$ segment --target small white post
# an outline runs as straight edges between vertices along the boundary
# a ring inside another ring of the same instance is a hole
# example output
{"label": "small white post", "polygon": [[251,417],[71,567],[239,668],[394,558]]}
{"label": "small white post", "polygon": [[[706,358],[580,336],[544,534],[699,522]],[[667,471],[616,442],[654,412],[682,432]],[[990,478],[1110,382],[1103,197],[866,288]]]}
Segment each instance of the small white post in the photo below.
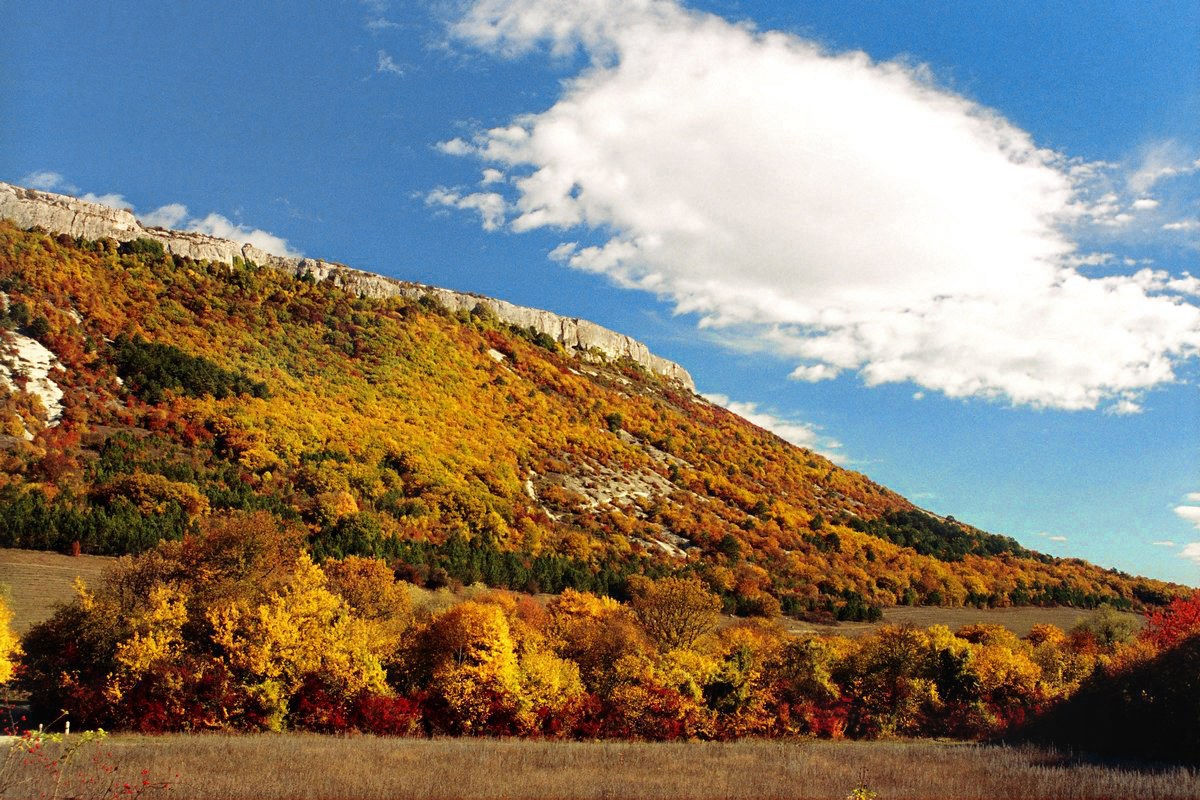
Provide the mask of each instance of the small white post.
{"label": "small white post", "polygon": [[65,732],[64,730],[65,735],[69,735],[70,733],[70,722],[68,719],[65,723]]}

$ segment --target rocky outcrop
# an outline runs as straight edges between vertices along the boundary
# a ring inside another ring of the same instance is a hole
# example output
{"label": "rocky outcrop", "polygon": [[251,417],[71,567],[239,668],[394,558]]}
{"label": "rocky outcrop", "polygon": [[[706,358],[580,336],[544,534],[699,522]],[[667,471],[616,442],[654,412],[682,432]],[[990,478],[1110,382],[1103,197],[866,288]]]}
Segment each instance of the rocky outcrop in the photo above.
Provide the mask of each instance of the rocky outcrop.
{"label": "rocky outcrop", "polygon": [[0,183],[0,216],[23,228],[40,227],[49,231],[90,239],[110,238],[123,242],[145,237],[158,241],[173,255],[232,264],[236,258],[301,276],[308,274],[318,280],[329,280],[362,296],[379,298],[399,296],[414,299],[430,296],[451,311],[473,311],[478,305],[489,309],[499,320],[551,336],[569,352],[580,355],[596,352],[613,359],[627,358],[654,373],[676,381],[691,391],[695,388],[690,374],[678,364],[652,354],[643,343],[583,319],[560,316],[551,312],[520,306],[488,297],[392,279],[323,260],[275,256],[251,245],[197,233],[142,226],[132,213],[56,194]]}

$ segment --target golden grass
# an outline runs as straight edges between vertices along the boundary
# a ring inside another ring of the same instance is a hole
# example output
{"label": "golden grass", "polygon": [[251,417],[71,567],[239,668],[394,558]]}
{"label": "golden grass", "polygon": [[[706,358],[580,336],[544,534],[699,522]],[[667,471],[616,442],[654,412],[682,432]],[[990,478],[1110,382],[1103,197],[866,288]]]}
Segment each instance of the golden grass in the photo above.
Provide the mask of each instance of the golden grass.
{"label": "golden grass", "polygon": [[[99,746],[122,780],[136,779],[145,768],[153,780],[171,780],[172,789],[144,795],[225,800],[232,798],[308,798],[554,799],[629,798],[639,800],[674,798],[844,798],[858,785],[878,793],[879,800],[935,798],[1200,798],[1200,774],[1182,767],[1151,771],[1077,760],[1045,750],[931,742],[839,742],[817,741],[659,744],[620,742],[585,743],[511,740],[340,738],[290,734],[286,735],[115,737]],[[87,759],[80,759],[62,786],[76,786],[86,777]],[[7,797],[37,797],[50,787],[36,782]]]}
{"label": "golden grass", "polygon": [[102,572],[114,562],[115,558],[100,556],[85,556],[73,557],[56,553],[18,549],[0,548],[0,585],[7,587],[6,599],[13,613],[13,628],[19,635],[52,615],[57,604],[70,602],[74,597],[73,583],[76,577],[83,578],[90,586],[97,587]]}

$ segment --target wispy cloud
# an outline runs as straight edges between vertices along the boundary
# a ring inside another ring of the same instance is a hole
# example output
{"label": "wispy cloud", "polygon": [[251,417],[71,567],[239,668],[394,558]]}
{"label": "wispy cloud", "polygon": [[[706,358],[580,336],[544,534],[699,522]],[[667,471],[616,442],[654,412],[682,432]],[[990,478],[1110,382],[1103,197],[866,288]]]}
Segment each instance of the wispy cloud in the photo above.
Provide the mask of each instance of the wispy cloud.
{"label": "wispy cloud", "polygon": [[812,423],[787,418],[762,410],[757,403],[734,400],[725,395],[717,393],[705,393],[704,397],[713,404],[723,407],[759,427],[772,432],[792,444],[815,451],[838,463],[846,463],[845,454],[840,451],[841,443],[821,433],[820,428]]}
{"label": "wispy cloud", "polygon": [[371,32],[376,33],[387,30],[402,28],[400,24],[382,17],[367,20],[366,27]]}
{"label": "wispy cloud", "polygon": [[376,73],[389,74],[401,77],[405,75],[404,69],[399,66],[385,50],[380,49],[377,54],[377,58]]}
{"label": "wispy cloud", "polygon": [[[1039,147],[1030,136],[997,113],[937,85],[925,69],[898,62],[875,62],[861,52],[833,53],[789,33],[763,32],[667,1],[562,3],[554,0],[479,0],[466,6],[451,28],[457,39],[498,55],[585,50],[592,64],[569,81],[552,107],[441,145],[443,153],[472,156],[510,176],[502,190],[510,217],[480,213],[487,229],[566,231],[554,255],[572,267],[608,276],[621,285],[655,293],[730,340],[754,337],[795,362],[794,378],[813,382],[853,373],[868,385],[907,381],[952,397],[997,398],[1017,405],[1137,413],[1145,390],[1176,380],[1179,364],[1200,353],[1200,309],[1166,282],[1149,285],[1123,273],[1091,278],[1080,271],[1090,256],[1081,241],[1161,229],[1173,221],[1159,191],[1181,174],[1175,149],[1154,150],[1128,178],[1117,165],[1086,163]],[[444,187],[434,204],[479,210],[480,194]],[[500,209],[502,200],[487,194],[488,208]]]}

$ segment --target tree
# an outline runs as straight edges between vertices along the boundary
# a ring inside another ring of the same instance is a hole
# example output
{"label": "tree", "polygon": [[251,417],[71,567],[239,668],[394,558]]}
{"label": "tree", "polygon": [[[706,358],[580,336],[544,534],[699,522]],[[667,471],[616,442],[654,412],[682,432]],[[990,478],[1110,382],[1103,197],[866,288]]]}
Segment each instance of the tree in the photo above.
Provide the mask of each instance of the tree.
{"label": "tree", "polygon": [[1152,643],[1162,652],[1173,647],[1185,639],[1200,632],[1200,590],[1187,597],[1177,599],[1164,609],[1156,609],[1148,615],[1146,626],[1142,633],[1142,638]]}
{"label": "tree", "polygon": [[708,590],[698,578],[669,577],[655,581],[644,578],[630,580],[631,607],[644,629],[662,650],[692,647],[698,639],[715,627],[722,605],[719,597]]}
{"label": "tree", "polygon": [[330,686],[350,697],[364,690],[384,694],[388,693],[380,660],[372,650],[369,627],[352,613],[343,598],[327,590],[325,574],[303,553],[296,561],[290,580],[256,609],[241,601],[211,608],[206,616],[213,629],[213,641],[224,650],[229,662],[270,711],[269,727],[281,729],[287,712],[288,702],[312,674],[320,675]]}
{"label": "tree", "polygon": [[0,684],[5,684],[12,679],[17,658],[21,653],[19,639],[13,632],[11,628],[12,613],[5,599],[0,595]]}

